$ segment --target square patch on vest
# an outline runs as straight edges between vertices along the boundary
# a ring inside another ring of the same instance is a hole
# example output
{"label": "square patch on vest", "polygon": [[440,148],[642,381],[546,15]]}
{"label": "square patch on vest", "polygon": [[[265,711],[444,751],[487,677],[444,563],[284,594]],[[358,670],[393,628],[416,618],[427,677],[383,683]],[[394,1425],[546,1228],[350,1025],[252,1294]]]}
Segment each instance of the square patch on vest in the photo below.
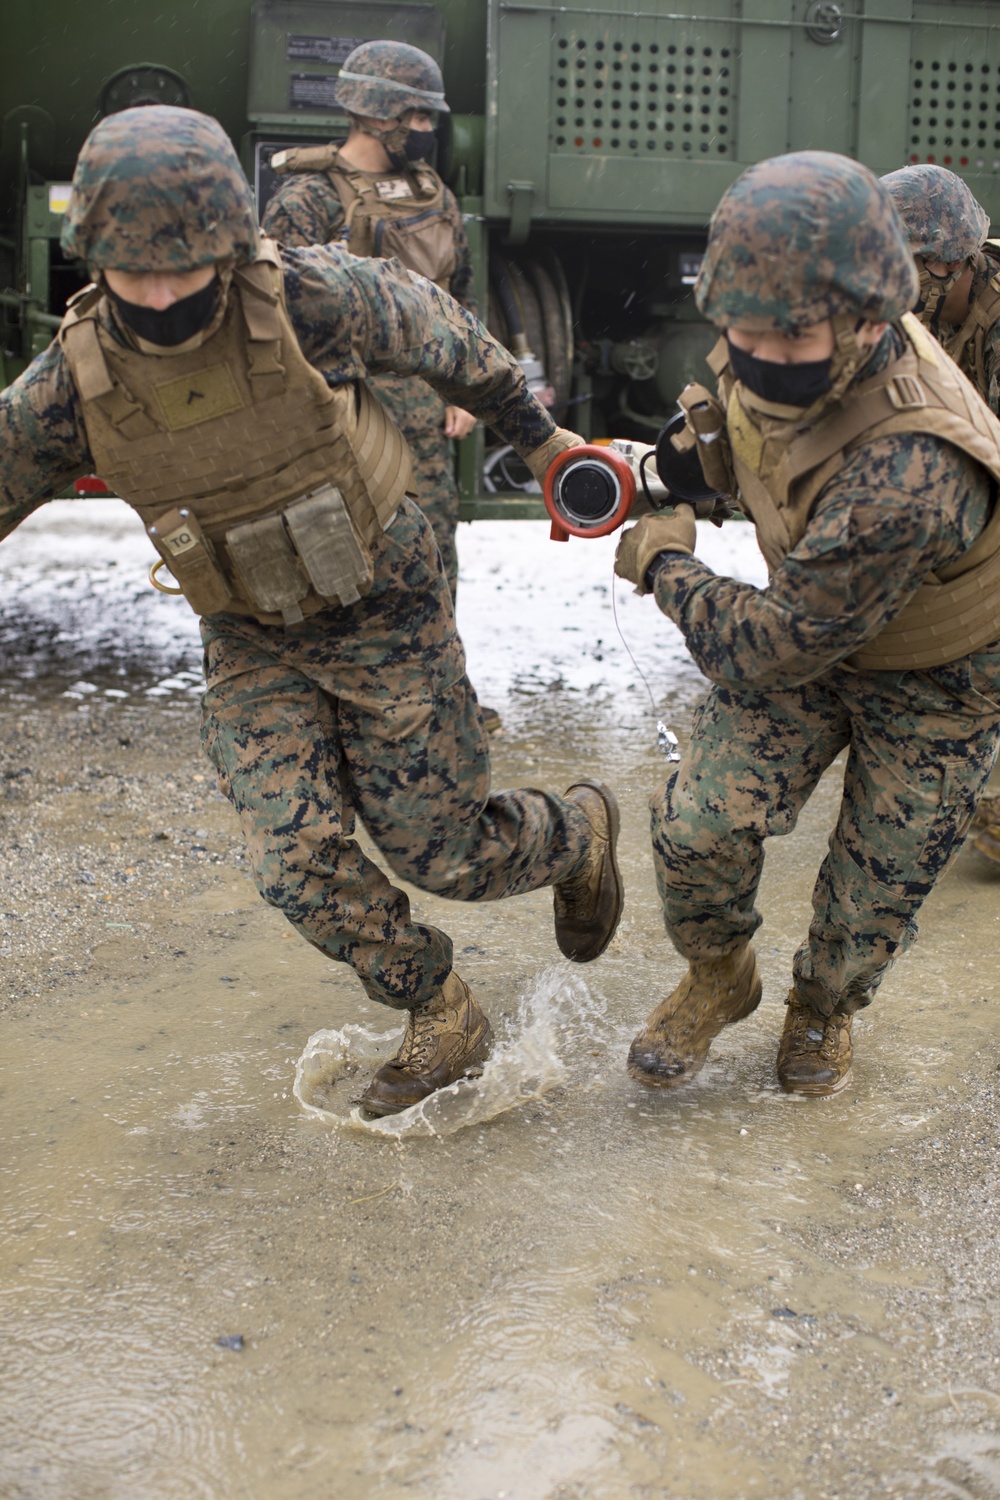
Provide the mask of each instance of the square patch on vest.
{"label": "square patch on vest", "polygon": [[228,364],[218,364],[155,386],[155,393],[170,430],[179,430],[205,422],[243,408],[245,403]]}
{"label": "square patch on vest", "polygon": [[412,195],[411,187],[405,178],[393,178],[376,181],[375,188],[378,195],[383,201],[390,201],[407,198]]}

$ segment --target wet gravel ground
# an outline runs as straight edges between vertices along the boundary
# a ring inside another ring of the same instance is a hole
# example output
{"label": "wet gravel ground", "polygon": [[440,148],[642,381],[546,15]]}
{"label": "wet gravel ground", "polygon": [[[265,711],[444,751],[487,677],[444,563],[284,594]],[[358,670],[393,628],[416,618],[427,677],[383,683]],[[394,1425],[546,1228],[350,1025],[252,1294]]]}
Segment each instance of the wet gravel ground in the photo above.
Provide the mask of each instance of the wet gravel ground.
{"label": "wet gravel ground", "polygon": [[127,704],[59,698],[51,705],[6,704],[0,717],[0,1007],[49,993],[91,972],[94,949],[114,935],[133,934],[146,962],[176,949],[184,928],[184,901],[218,877],[220,866],[246,869],[238,827],[199,747],[197,706],[192,702]]}
{"label": "wet gravel ground", "polygon": [[[710,1329],[684,1351],[687,1365],[739,1395],[712,1421],[715,1435],[767,1470],[802,1473],[788,1496],[824,1500],[864,1494],[983,1497],[1000,1496],[1000,1165],[998,1057],[984,1050],[951,1104],[935,1113],[934,1134],[881,1149],[876,1139],[859,1180],[840,1183],[837,1211],[775,1220],[799,1294],[786,1300],[738,1262],[723,1273],[760,1312],[759,1329],[742,1348],[719,1344]],[[77,992],[106,974],[113,985],[172,955],[208,951],[234,937],[226,922],[186,909],[206,888],[249,876],[235,821],[200,753],[196,704],[58,699],[54,704],[10,705],[0,712],[0,816],[3,1008],[22,1012],[42,997]],[[772,1392],[745,1379],[754,1340],[761,1351],[784,1345],[790,1359],[815,1361],[815,1377]],[[878,1266],[892,1268],[878,1286],[878,1330],[824,1292],[826,1283]],[[893,1448],[904,1435],[910,1445],[915,1424],[927,1424],[927,1446],[920,1472],[894,1462]],[[636,1442],[654,1458],[661,1441],[652,1403],[634,1403]],[[625,1284],[608,1289],[609,1309],[616,1317],[638,1290]],[[267,1136],[260,1124],[248,1133],[233,1170],[247,1171],[251,1140]],[[680,1494],[640,1483],[627,1490],[632,1495]],[[838,1371],[839,1388],[830,1400],[827,1369]],[[570,1498],[590,1493],[572,1486],[552,1492]],[[873,1478],[874,1454],[882,1454],[882,1477]],[[819,1408],[808,1399],[811,1389],[825,1391]]]}
{"label": "wet gravel ground", "polygon": [[[934,1136],[873,1152],[857,1183],[845,1178],[840,1188],[841,1206],[835,1218],[813,1218],[780,1227],[804,1289],[795,1306],[775,1305],[764,1284],[757,1295],[762,1314],[796,1357],[816,1361],[814,1381],[824,1398],[811,1404],[802,1382],[778,1400],[747,1390],[730,1350],[706,1346],[693,1359],[717,1379],[739,1383],[740,1399],[722,1421],[728,1439],[767,1458],[804,1462],[803,1485],[790,1493],[813,1500],[842,1500],[868,1494],[986,1500],[1000,1495],[1000,1080],[995,1054],[984,1057],[963,1098],[937,1120]],[[874,1267],[886,1268],[877,1283],[879,1332],[856,1314],[825,1303],[824,1284],[833,1277],[851,1278]],[[832,1395],[822,1372],[833,1368],[840,1380]],[[916,1470],[911,1456],[922,1449],[923,1464]]]}

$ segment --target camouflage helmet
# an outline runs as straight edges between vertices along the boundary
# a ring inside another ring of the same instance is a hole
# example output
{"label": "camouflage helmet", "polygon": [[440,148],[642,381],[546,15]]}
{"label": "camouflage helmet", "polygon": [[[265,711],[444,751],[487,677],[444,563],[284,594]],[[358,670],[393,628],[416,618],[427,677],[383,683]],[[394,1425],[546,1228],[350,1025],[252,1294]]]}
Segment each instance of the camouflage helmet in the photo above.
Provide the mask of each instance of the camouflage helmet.
{"label": "camouflage helmet", "polygon": [[708,245],[695,288],[696,305],[709,320],[721,327],[788,332],[842,315],[874,321],[895,321],[915,305],[918,294],[917,274],[901,222],[891,200],[869,170],[846,156],[820,151],[803,151],[767,159],[747,169],[724,194],[711,220]]}
{"label": "camouflage helmet", "polygon": [[107,116],[93,128],[79,153],[61,237],[63,251],[97,269],[116,269],[128,272],[185,272],[224,260],[245,261],[255,258],[258,247],[258,229],[251,191],[229,139],[216,120],[196,111],[172,106],[156,105],[131,108]]}
{"label": "camouflage helmet", "polygon": [[881,183],[891,197],[903,221],[913,255],[951,263],[966,260],[981,248],[989,234],[990,219],[963,179],[947,168],[927,162],[904,167],[883,177]]}
{"label": "camouflage helmet", "polygon": [[374,40],[356,47],[345,60],[338,77],[336,89],[337,102],[349,113],[381,120],[396,119],[408,111],[449,112],[440,67],[430,55],[409,44],[390,40]]}

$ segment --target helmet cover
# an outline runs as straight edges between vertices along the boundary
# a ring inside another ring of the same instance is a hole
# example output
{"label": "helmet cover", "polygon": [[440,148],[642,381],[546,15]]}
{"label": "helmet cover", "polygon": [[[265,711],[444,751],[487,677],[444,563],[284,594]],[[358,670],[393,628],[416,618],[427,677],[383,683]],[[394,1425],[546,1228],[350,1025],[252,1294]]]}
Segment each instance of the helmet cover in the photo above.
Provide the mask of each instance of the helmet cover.
{"label": "helmet cover", "polygon": [[880,180],[897,208],[908,236],[912,253],[928,259],[954,263],[975,255],[989,235],[990,219],[964,180],[949,169],[928,162],[906,166],[885,176]]}
{"label": "helmet cover", "polygon": [[61,236],[62,251],[97,269],[116,269],[131,273],[156,272],[181,273],[222,261],[246,262],[257,255],[259,235],[251,190],[228,137],[216,119],[195,110],[154,104],[111,113],[94,127],[80,149]]}
{"label": "helmet cover", "polygon": [[429,54],[407,43],[390,40],[373,40],[356,47],[345,60],[338,77],[336,88],[337,102],[350,113],[380,120],[396,119],[409,111],[448,113],[441,68]]}
{"label": "helmet cover", "polygon": [[849,157],[823,151],[803,151],[770,158],[747,169],[724,194],[711,220],[708,245],[695,288],[698,309],[717,326],[790,332],[842,314],[875,322],[897,320],[918,301],[917,274],[901,220],[888,194],[869,170]]}

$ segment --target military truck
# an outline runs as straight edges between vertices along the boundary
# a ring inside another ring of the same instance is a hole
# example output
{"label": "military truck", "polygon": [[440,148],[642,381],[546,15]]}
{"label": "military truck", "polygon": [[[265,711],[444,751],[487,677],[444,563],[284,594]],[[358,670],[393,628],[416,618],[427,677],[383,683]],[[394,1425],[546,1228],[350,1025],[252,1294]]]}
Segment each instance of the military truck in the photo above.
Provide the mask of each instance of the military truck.
{"label": "military truck", "polygon": [[[961,174],[995,220],[1000,216],[1000,5],[987,0],[669,0],[571,0],[436,0],[436,4],[376,0],[174,0],[169,7],[110,0],[95,8],[52,0],[43,14],[23,0],[7,8],[0,62],[0,384],[10,381],[47,342],[85,271],[62,257],[58,237],[75,155],[90,126],[107,112],[151,101],[191,105],[216,115],[234,140],[262,205],[272,188],[271,156],[288,145],[336,139],[347,132],[333,90],[346,53],[361,41],[386,36],[413,42],[440,60],[452,113],[439,122],[436,164],[461,201],[474,253],[481,308],[492,330],[516,353],[560,421],[586,435],[654,439],[687,379],[700,378],[712,336],[690,299],[712,210],[726,186],[753,160],[795,148],[823,148],[848,153],[881,174],[908,162],[937,161]],[[523,470],[504,449],[484,449],[481,433],[459,446],[463,516],[538,514]]]}

